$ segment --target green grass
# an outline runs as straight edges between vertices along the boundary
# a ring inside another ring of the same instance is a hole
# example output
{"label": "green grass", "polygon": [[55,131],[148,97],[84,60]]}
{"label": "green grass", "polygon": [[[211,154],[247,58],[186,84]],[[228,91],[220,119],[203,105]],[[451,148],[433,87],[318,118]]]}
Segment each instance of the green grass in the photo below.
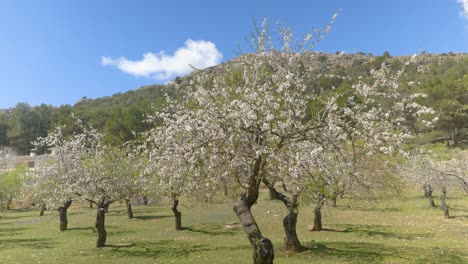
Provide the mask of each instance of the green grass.
{"label": "green grass", "polygon": [[[0,263],[211,263],[250,263],[252,253],[244,233],[241,229],[227,230],[224,225],[238,221],[232,210],[232,203],[218,203],[209,205],[199,205],[187,208],[180,205],[183,216],[183,225],[188,229],[175,232],[172,213],[166,204],[134,207],[135,219],[127,219],[124,206],[111,206],[106,219],[108,235],[107,248],[95,249],[96,233],[93,228],[94,209],[71,207],[69,215],[69,230],[62,232],[58,231],[58,212],[48,212],[41,218],[36,210],[13,210],[0,213]],[[440,209],[428,207],[428,201],[423,196],[414,196],[404,199],[380,199],[372,203],[346,200],[338,200],[338,208],[325,208],[323,221],[325,232],[307,232],[307,227],[312,221],[312,206],[301,207],[298,225],[298,234],[306,250],[296,254],[285,251],[283,245],[282,219],[286,212],[281,203],[267,200],[264,194],[253,210],[263,234],[271,239],[275,245],[276,263],[468,263],[468,196],[460,196],[447,200],[454,218],[445,220]]]}

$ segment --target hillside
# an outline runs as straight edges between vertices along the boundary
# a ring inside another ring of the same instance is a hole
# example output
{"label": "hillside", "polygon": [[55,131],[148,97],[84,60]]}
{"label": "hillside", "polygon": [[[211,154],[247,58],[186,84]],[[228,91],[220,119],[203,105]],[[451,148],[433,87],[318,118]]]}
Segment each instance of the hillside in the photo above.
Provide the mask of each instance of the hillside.
{"label": "hillside", "polygon": [[[407,56],[393,57],[387,51],[381,57],[363,53],[353,54],[338,53],[334,54],[314,53],[304,53],[303,68],[313,73],[314,78],[307,80],[308,92],[322,94],[333,93],[350,89],[353,83],[368,78],[371,70],[378,68],[384,63],[394,72],[406,69],[400,81],[402,93],[424,93],[429,96],[420,102],[433,108],[439,121],[432,130],[423,129],[415,124],[413,128],[420,136],[416,142],[422,144],[438,141],[444,141],[453,145],[464,144],[467,137],[468,119],[468,54],[433,54],[423,53],[415,57]],[[66,125],[65,133],[72,133],[76,130],[71,114],[87,122],[91,125],[106,133],[108,142],[114,144],[119,144],[133,138],[134,134],[145,130],[152,125],[144,122],[146,114],[162,107],[165,101],[165,94],[175,97],[179,96],[173,84],[145,86],[135,90],[96,99],[83,98],[73,105],[63,105],[59,107],[44,104],[32,107],[25,103],[19,103],[14,108],[0,111],[0,146],[12,146],[20,153],[27,153],[32,147],[31,141],[38,137],[45,136],[49,130],[58,125]],[[238,60],[233,60],[204,70],[219,75],[228,64],[236,64]],[[188,85],[191,75],[183,78],[176,78],[175,82],[179,84],[181,90]],[[410,60],[414,62],[406,67],[405,63]]]}

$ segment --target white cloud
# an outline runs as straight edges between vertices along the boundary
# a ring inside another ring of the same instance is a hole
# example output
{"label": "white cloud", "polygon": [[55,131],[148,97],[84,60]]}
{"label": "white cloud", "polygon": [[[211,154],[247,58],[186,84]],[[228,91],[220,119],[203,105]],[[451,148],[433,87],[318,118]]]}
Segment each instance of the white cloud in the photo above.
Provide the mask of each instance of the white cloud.
{"label": "white cloud", "polygon": [[461,14],[466,18],[468,18],[468,0],[457,0],[458,4],[459,3],[462,10]]}
{"label": "white cloud", "polygon": [[189,39],[185,41],[185,46],[181,47],[175,51],[173,55],[168,55],[163,51],[156,54],[151,52],[144,54],[141,60],[132,61],[124,57],[114,59],[110,57],[101,56],[101,64],[105,66],[114,66],[122,71],[132,75],[158,79],[161,80],[171,79],[177,75],[183,75],[189,73],[192,69],[190,65],[200,69],[216,65],[220,63],[222,58],[222,54],[217,49],[214,43],[209,41],[199,40],[196,41]]}

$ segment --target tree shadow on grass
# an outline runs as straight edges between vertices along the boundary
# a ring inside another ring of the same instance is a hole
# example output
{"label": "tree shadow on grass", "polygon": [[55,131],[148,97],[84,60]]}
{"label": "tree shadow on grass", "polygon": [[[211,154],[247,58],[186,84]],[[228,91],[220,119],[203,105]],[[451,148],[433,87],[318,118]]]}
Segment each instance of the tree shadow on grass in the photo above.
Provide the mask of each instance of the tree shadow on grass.
{"label": "tree shadow on grass", "polygon": [[26,208],[19,208],[17,209],[13,208],[11,209],[7,209],[8,212],[29,212],[34,211],[34,209]]}
{"label": "tree shadow on grass", "polygon": [[[106,226],[106,230],[109,236],[118,235],[122,235],[136,233],[136,231],[132,230],[124,229],[120,229],[120,227],[116,226],[108,225],[110,226]],[[85,232],[88,234],[92,234],[97,233],[97,229],[95,227],[89,226],[87,227],[80,227],[68,228],[67,231],[76,231],[80,232],[83,231],[91,231],[89,232]]]}
{"label": "tree shadow on grass", "polygon": [[[391,227],[386,226],[372,225],[344,225],[348,227],[343,231],[334,231],[337,232],[351,232],[372,237],[380,236],[384,238],[388,238],[408,240],[417,240],[424,237],[425,238],[432,237],[435,235],[431,233],[420,233],[408,234],[393,232],[385,230]],[[323,229],[327,232],[328,230]]]}
{"label": "tree shadow on grass", "polygon": [[[195,253],[199,252],[216,251],[229,249],[230,250],[243,250],[250,249],[250,245],[226,246],[210,246],[198,243],[191,243],[178,240],[160,240],[162,241],[121,244],[112,244],[108,245],[103,249],[108,250],[107,253],[112,256],[133,257],[158,258],[166,258],[175,259],[186,258]],[[89,254],[95,254],[95,251],[89,251]]]}
{"label": "tree shadow on grass", "polygon": [[0,227],[0,233],[2,233],[9,232],[7,233],[21,231],[25,230],[25,228],[15,227]]}
{"label": "tree shadow on grass", "polygon": [[383,246],[379,244],[367,243],[343,243],[339,242],[333,243],[320,243],[310,242],[304,244],[304,248],[306,252],[315,256],[318,258],[338,258],[348,262],[355,263],[382,263],[384,259],[384,254],[388,254],[383,250]]}
{"label": "tree shadow on grass", "polygon": [[345,209],[358,211],[373,212],[403,212],[404,210],[400,208],[392,207],[379,208],[377,207],[349,207]]}
{"label": "tree shadow on grass", "polygon": [[[0,217],[0,220],[15,220],[23,218],[29,218],[34,217],[36,216],[28,215],[5,215]],[[10,224],[8,223],[0,223],[3,224]]]}
{"label": "tree shadow on grass", "polygon": [[203,225],[198,225],[187,227],[184,229],[188,231],[199,233],[212,236],[229,235],[229,236],[236,235],[240,229],[241,228],[231,229],[225,229],[225,228],[221,226],[213,225],[201,224]]}
{"label": "tree shadow on grass", "polygon": [[347,228],[343,230],[339,230],[327,228],[323,228],[322,231],[332,232],[336,232],[347,233],[352,232],[352,228],[348,227],[350,228]]}
{"label": "tree shadow on grass", "polygon": [[78,231],[87,230],[95,232],[97,232],[95,228],[90,226],[86,227],[78,227],[68,228],[67,231]]}
{"label": "tree shadow on grass", "polygon": [[175,217],[171,215],[142,215],[140,216],[134,216],[134,219],[143,220],[143,221],[157,219],[172,217]]}
{"label": "tree shadow on grass", "polygon": [[304,244],[306,250],[305,254],[309,254],[314,258],[330,259],[337,258],[341,259],[346,262],[355,263],[388,263],[390,258],[394,261],[408,263],[463,263],[468,255],[462,252],[437,248],[420,248],[407,246],[399,247],[386,246],[382,244],[361,242],[333,242],[327,243],[309,242]]}
{"label": "tree shadow on grass", "polygon": [[30,239],[0,239],[0,247],[3,248],[16,248],[20,247],[23,248],[44,249],[54,248],[55,243],[54,243],[50,241],[52,240],[48,239],[28,238]]}
{"label": "tree shadow on grass", "polygon": [[22,234],[18,232],[25,230],[25,228],[13,227],[0,227],[0,236],[10,236],[17,235]]}
{"label": "tree shadow on grass", "polygon": [[139,243],[107,245],[105,248],[110,250],[106,252],[110,255],[121,255],[127,257],[136,257],[159,258],[163,257],[176,259],[186,257],[191,254],[202,251],[211,250],[208,246],[201,244],[193,244],[185,242],[172,240],[162,240],[155,242],[149,242]]}
{"label": "tree shadow on grass", "polygon": [[[68,216],[77,215],[86,214],[89,212],[79,211],[68,211],[67,214]],[[57,212],[57,216],[58,218],[58,214]]]}
{"label": "tree shadow on grass", "polygon": [[468,219],[468,215],[455,215],[457,214],[453,215],[452,214],[451,218],[460,219]]}

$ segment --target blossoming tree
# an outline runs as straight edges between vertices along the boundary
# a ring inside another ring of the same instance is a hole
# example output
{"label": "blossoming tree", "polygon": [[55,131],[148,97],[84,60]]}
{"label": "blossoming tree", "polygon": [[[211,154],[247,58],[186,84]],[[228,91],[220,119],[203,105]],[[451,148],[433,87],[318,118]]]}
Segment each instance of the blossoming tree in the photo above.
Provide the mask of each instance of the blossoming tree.
{"label": "blossoming tree", "polygon": [[[350,144],[354,147],[361,146],[362,153],[391,153],[396,149],[393,144],[400,144],[407,136],[396,112],[385,112],[377,106],[376,97],[402,99],[397,92],[398,84],[392,79],[386,79],[385,68],[373,72],[373,82],[356,84],[350,94],[338,94],[322,100],[318,111],[312,111],[311,104],[318,100],[318,95],[308,92],[306,80],[314,77],[307,67],[307,57],[313,55],[306,51],[307,43],[313,39],[313,35],[309,35],[294,50],[291,32],[280,27],[282,47],[276,50],[265,21],[255,39],[255,53],[243,55],[224,65],[213,74],[209,71],[197,71],[192,75],[190,84],[181,91],[182,99],[178,101],[169,101],[167,107],[154,116],[162,123],[162,128],[156,128],[149,140],[155,142],[160,151],[155,154],[161,167],[159,177],[167,177],[169,183],[183,182],[182,186],[196,188],[207,187],[206,193],[227,182],[235,182],[239,191],[239,196],[233,207],[252,247],[254,263],[272,263],[274,258],[273,246],[270,240],[262,234],[250,209],[257,201],[261,184],[269,186],[276,198],[282,200],[290,211],[284,222],[287,239],[293,250],[299,250],[300,246],[295,229],[297,214],[298,196],[307,177],[304,166],[314,165],[321,149],[330,151]],[[271,181],[278,180],[291,185],[292,196],[288,197],[274,189]],[[392,110],[405,110],[408,104],[401,100],[394,100]],[[419,107],[416,115],[421,115],[429,109]],[[383,87],[390,87],[389,92],[382,92]],[[344,105],[339,104],[343,99],[349,101]]]}
{"label": "blossoming tree", "polygon": [[[97,211],[95,224],[98,234],[96,247],[104,247],[108,235],[105,228],[105,220],[106,208],[112,203],[119,200],[126,200],[128,206],[129,199],[138,193],[139,167],[132,165],[134,160],[126,147],[117,148],[105,145],[102,140],[103,136],[93,128],[81,125],[82,132],[67,138],[62,135],[60,127],[38,142],[39,145],[46,146],[52,151],[47,162],[36,171],[34,178],[29,181],[44,200],[49,208],[58,208],[60,212],[60,229],[64,231],[67,227],[66,211],[71,204],[72,199],[78,199],[92,203],[97,206]],[[131,207],[129,207],[129,218],[131,215]]]}

